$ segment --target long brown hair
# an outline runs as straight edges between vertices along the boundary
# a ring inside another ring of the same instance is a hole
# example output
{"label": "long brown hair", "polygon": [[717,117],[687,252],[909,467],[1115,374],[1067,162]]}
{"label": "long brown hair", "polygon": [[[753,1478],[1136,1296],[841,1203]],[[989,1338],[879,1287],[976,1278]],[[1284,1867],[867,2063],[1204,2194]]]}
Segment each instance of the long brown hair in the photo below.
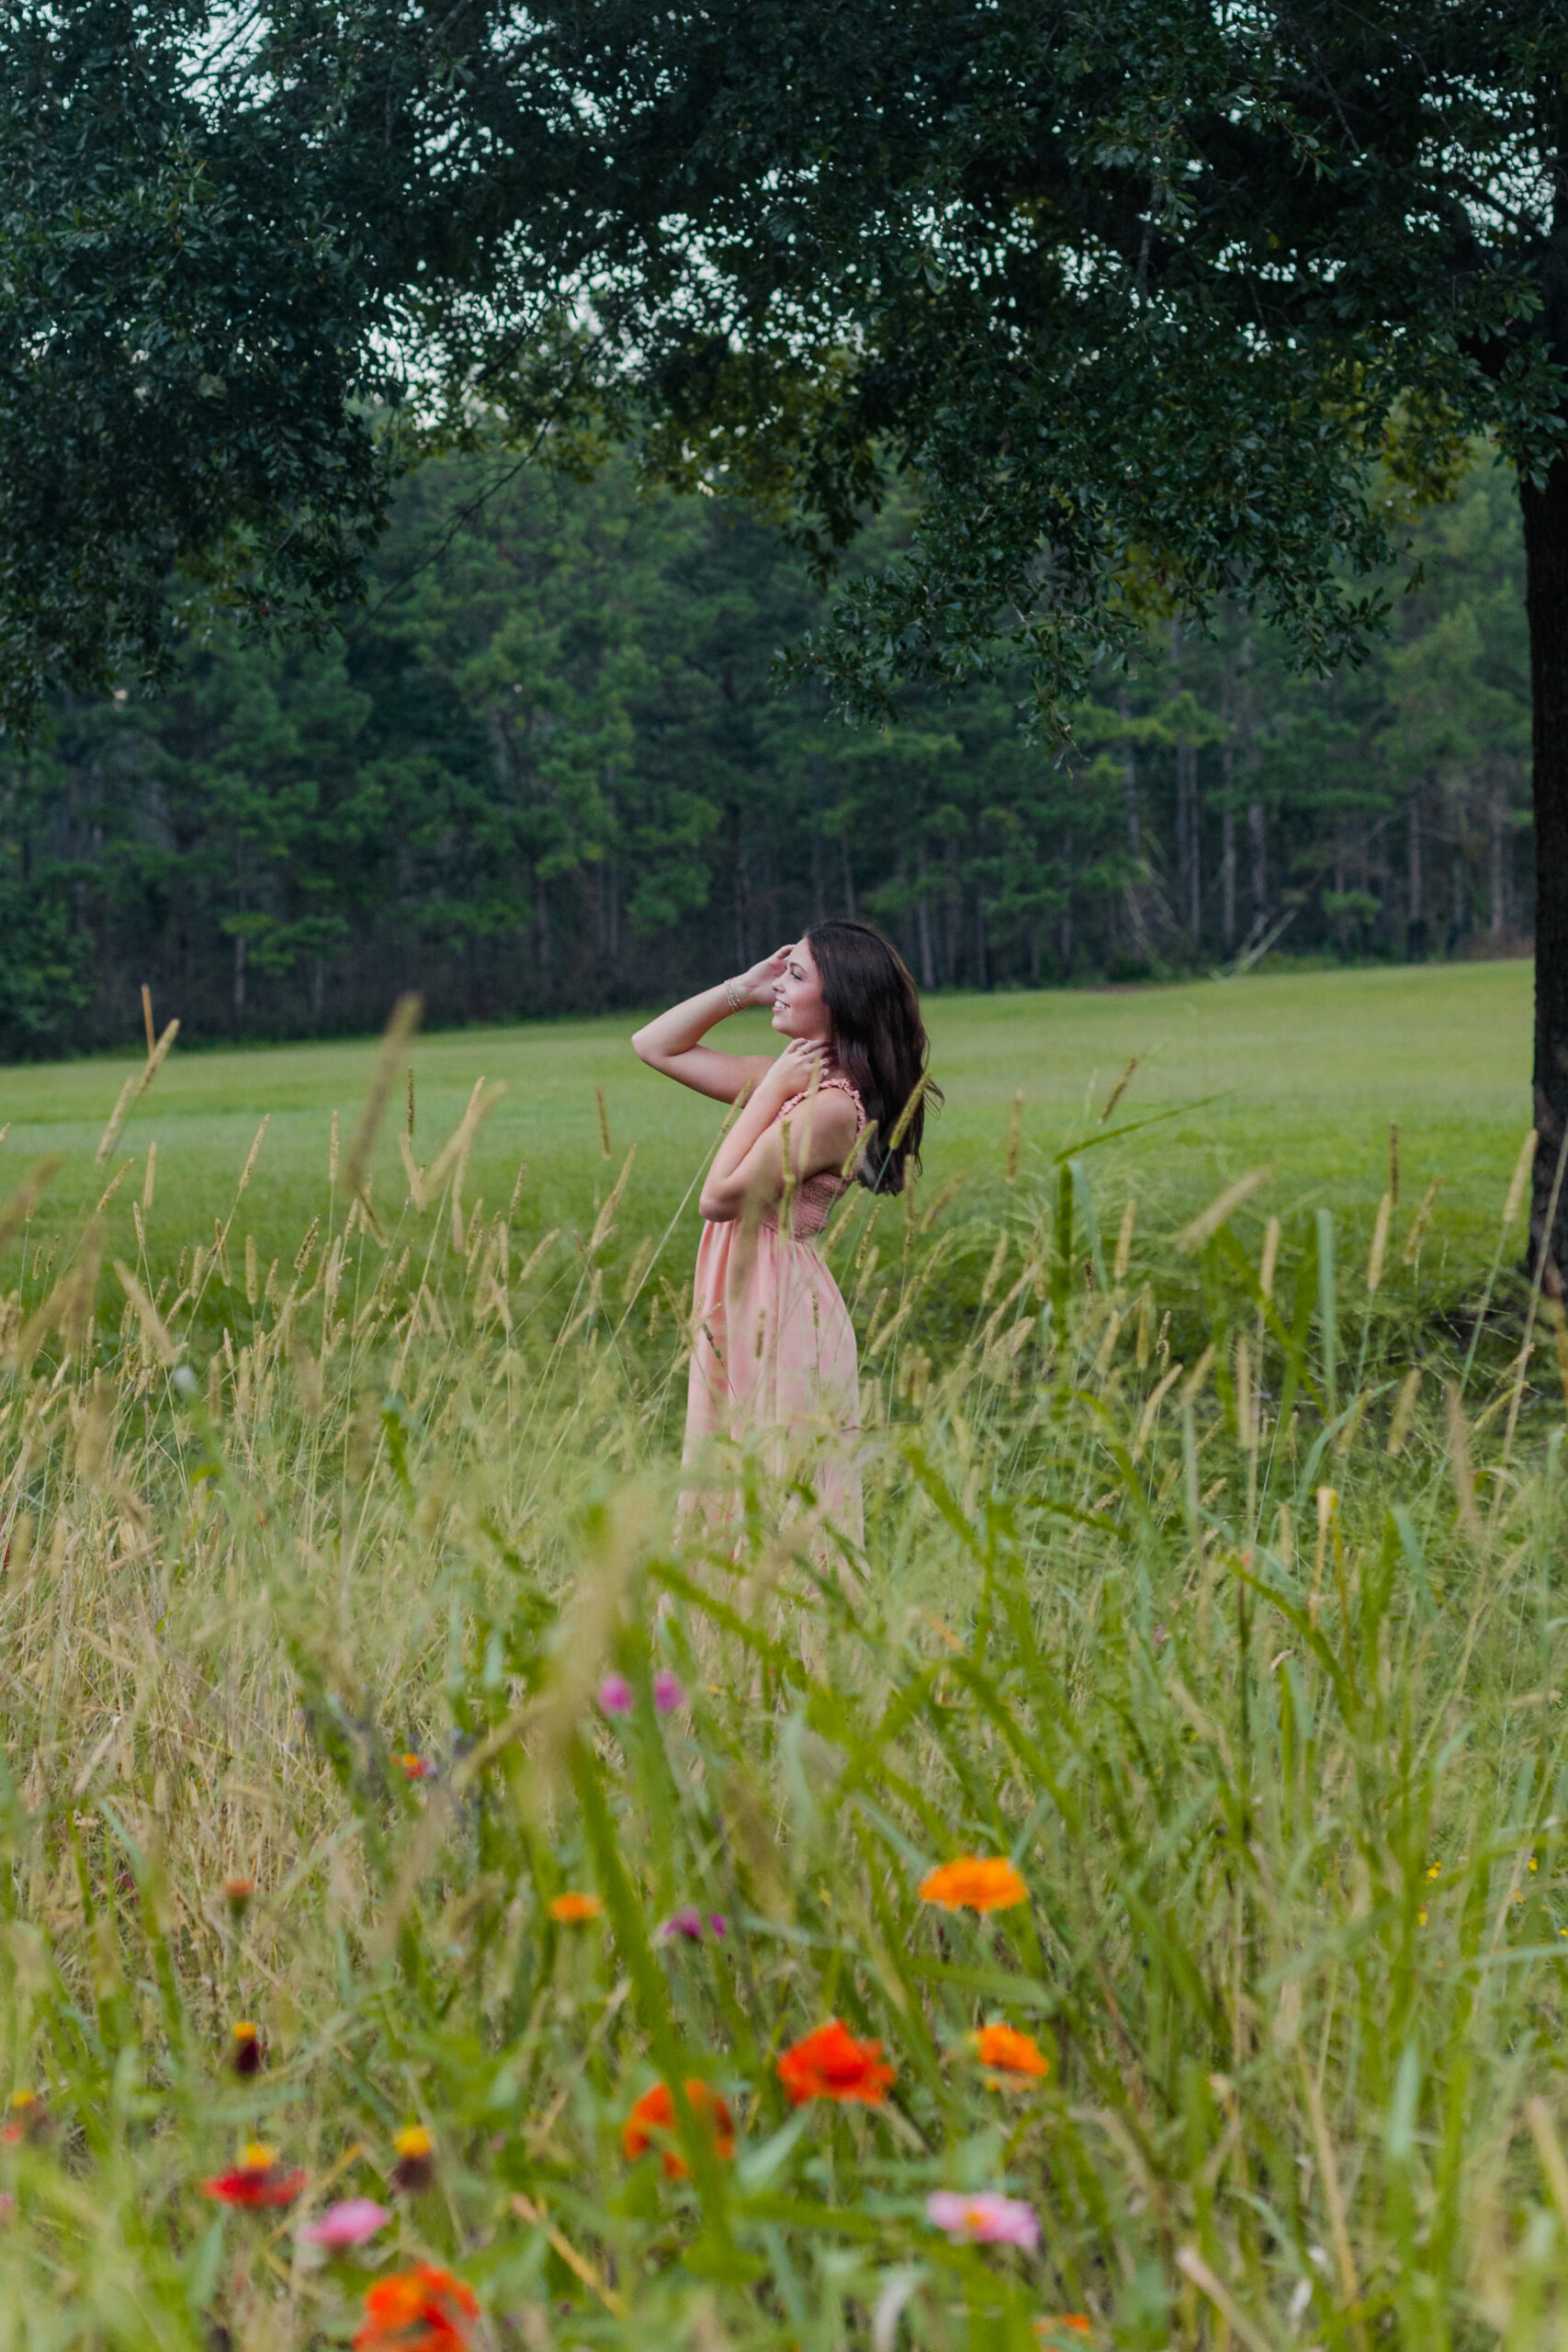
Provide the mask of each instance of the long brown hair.
{"label": "long brown hair", "polygon": [[838,917],[815,925],[805,934],[818,970],[822,996],[831,1017],[833,1057],[859,1091],[867,1118],[876,1125],[856,1174],[873,1192],[897,1193],[904,1189],[908,1160],[919,1170],[927,1104],[940,1106],[943,1096],[926,1075],[930,1050],[915,982],[894,945],[871,924]]}

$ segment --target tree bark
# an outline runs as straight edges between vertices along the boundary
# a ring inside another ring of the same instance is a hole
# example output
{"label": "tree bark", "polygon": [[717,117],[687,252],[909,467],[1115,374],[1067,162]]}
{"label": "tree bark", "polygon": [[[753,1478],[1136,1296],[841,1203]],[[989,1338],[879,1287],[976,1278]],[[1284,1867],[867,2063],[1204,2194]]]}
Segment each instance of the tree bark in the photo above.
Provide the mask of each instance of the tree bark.
{"label": "tree bark", "polygon": [[[1568,1125],[1568,459],[1557,459],[1540,489],[1520,476],[1532,692],[1533,797],[1536,854],[1535,953],[1534,1115],[1541,1144],[1535,1158],[1531,1264],[1546,1240],[1545,1280],[1552,1296],[1562,1296],[1561,1267],[1568,1261],[1568,1180],[1557,1182]],[[1554,1190],[1558,1196],[1550,1235],[1546,1224]]]}
{"label": "tree bark", "polygon": [[1235,952],[1236,926],[1236,833],[1234,800],[1234,750],[1228,741],[1222,748],[1223,794],[1221,847],[1221,917],[1223,949],[1227,956]]}
{"label": "tree bark", "polygon": [[1406,956],[1411,962],[1425,961],[1427,950],[1427,927],[1425,908],[1422,820],[1424,795],[1424,785],[1419,781],[1411,788],[1407,807],[1407,903]]}

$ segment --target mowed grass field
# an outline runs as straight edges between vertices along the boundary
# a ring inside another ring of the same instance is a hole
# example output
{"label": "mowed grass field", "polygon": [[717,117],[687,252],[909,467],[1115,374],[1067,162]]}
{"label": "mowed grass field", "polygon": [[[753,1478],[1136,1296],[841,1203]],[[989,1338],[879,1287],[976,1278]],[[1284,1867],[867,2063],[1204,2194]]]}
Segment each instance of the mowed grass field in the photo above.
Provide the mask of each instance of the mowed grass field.
{"label": "mowed grass field", "polygon": [[[1388,1179],[1390,1124],[1398,1123],[1404,1196],[1444,1179],[1427,1269],[1438,1286],[1464,1276],[1492,1245],[1499,1200],[1529,1117],[1530,970],[1524,962],[1260,977],[1139,990],[934,997],[926,1007],[946,1107],[928,1129],[927,1184],[965,1175],[976,1207],[1001,1180],[1011,1102],[1023,1098],[1023,1174],[1079,1137],[1097,1133],[1100,1106],[1131,1057],[1140,1064],[1114,1115],[1115,1127],[1160,1117],[1091,1161],[1096,1188],[1136,1184],[1143,1220],[1178,1222],[1244,1170],[1267,1162],[1275,1173],[1254,1213],[1332,1206],[1351,1234],[1369,1224]],[[311,1217],[327,1207],[333,1114],[345,1140],[358,1114],[373,1060],[365,1040],[182,1055],[177,1046],[102,1166],[93,1154],[135,1054],[0,1072],[0,1122],[10,1122],[0,1159],[16,1174],[46,1152],[65,1157],[26,1245],[46,1254],[56,1233],[93,1205],[115,1170],[130,1160],[108,1213],[109,1254],[133,1246],[130,1204],[140,1197],[149,1144],[158,1145],[153,1209],[145,1221],[148,1262],[161,1272],[226,1209],[263,1115],[271,1122],[232,1238],[254,1234],[262,1263],[290,1258]],[[676,1216],[718,1128],[715,1107],[641,1069],[626,1044],[636,1020],[624,1015],[430,1035],[414,1043],[417,1159],[431,1162],[481,1079],[506,1086],[468,1165],[466,1203],[504,1207],[525,1164],[513,1225],[521,1245],[552,1227],[585,1229],[630,1146],[638,1152],[621,1216],[622,1232],[660,1231]],[[407,1107],[400,1090],[382,1125],[374,1197],[396,1210],[407,1189],[394,1142]],[[725,1024],[718,1042],[738,1050],[766,1050],[770,1034],[761,1014]],[[613,1158],[604,1156],[596,1087],[604,1099]],[[695,1240],[694,1193],[682,1220]]]}

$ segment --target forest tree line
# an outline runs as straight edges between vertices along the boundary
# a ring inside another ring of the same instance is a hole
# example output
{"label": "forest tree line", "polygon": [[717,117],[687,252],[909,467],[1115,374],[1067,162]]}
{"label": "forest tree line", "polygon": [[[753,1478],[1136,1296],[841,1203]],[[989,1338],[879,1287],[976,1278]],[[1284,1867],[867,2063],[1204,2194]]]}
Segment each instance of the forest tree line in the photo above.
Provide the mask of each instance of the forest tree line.
{"label": "forest tree line", "polygon": [[[220,632],[188,645],[170,692],[56,702],[44,736],[2,765],[0,1051],[11,1057],[129,1040],[140,1031],[141,984],[188,1038],[309,1035],[375,1026],[400,989],[419,988],[434,1024],[649,1004],[735,970],[828,912],[869,914],[896,937],[922,986],[982,989],[1137,978],[1276,955],[1418,957],[1518,950],[1530,922],[1529,698],[1517,504],[1511,474],[1482,457],[1451,502],[1416,519],[1415,585],[1392,580],[1390,627],[1360,668],[1303,680],[1269,631],[1222,610],[1208,635],[1152,616],[1139,663],[1077,713],[1067,751],[1027,738],[1013,683],[982,683],[951,704],[913,693],[887,731],[844,728],[813,688],[782,681],[777,653],[814,627],[824,603],[798,558],[766,526],[714,500],[642,495],[622,465],[582,483],[457,458],[415,474],[400,496],[366,602],[333,642],[267,647]],[[899,526],[888,517],[867,533],[865,556],[886,555]]]}

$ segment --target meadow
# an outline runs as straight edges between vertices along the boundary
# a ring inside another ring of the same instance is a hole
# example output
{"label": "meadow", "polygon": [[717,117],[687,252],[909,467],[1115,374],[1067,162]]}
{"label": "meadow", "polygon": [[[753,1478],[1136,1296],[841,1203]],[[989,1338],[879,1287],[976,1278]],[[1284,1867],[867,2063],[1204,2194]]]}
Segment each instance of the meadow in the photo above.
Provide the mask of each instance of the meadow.
{"label": "meadow", "polygon": [[11,1204],[0,1383],[0,2345],[443,2352],[471,2346],[1116,2347],[1551,2346],[1568,2335],[1562,1333],[1522,1276],[1529,974],[1497,966],[1271,978],[1122,995],[936,1000],[931,1018],[947,1103],[908,1201],[850,1200],[826,1242],[861,1332],[869,1506],[863,1552],[833,1540],[752,1460],[728,1465],[725,1528],[675,1508],[692,1186],[716,1118],[632,1063],[622,1022],[166,1060],[97,1158],[128,1061],[6,1073],[6,1159],[62,1155],[49,1191]]}

